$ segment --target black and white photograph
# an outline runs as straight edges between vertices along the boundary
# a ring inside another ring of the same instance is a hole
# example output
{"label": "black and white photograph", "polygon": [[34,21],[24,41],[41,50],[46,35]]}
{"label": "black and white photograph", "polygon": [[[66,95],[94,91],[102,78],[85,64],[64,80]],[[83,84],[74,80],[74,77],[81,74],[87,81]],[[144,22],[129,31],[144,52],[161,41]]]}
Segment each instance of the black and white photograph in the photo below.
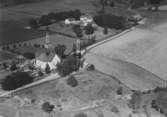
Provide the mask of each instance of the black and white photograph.
{"label": "black and white photograph", "polygon": [[167,117],[167,0],[0,0],[0,117]]}

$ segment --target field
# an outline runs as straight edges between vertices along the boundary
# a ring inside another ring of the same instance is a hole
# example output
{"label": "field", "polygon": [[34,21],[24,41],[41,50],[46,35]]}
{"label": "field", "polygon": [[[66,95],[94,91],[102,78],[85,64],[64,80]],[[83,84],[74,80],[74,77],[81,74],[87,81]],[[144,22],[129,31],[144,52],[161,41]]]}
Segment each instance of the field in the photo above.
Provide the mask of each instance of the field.
{"label": "field", "polygon": [[[93,117],[98,117],[98,113],[95,112],[99,111],[107,117],[111,114],[115,117],[117,117],[114,113],[109,110],[114,106],[120,106],[124,105],[124,108],[127,107],[125,103],[120,103],[120,101],[121,100],[117,101],[117,96],[116,92],[119,87],[123,87],[123,96],[131,94],[131,92],[126,86],[122,84],[117,80],[114,77],[103,74],[97,71],[91,71],[93,72],[85,71],[84,72],[80,72],[75,75],[75,76],[78,81],[78,86],[73,88],[66,84],[66,79],[68,78],[62,78],[58,80],[42,84],[41,85],[30,88],[17,93],[17,97],[18,96],[22,99],[20,100],[27,99],[33,100],[36,101],[32,104],[29,104],[29,105],[25,103],[20,109],[19,106],[22,103],[15,97],[0,102],[0,114],[9,117],[15,117],[16,114],[21,113],[19,117],[23,116],[24,117],[35,117],[39,116],[41,117],[45,117],[49,116],[45,112],[41,110],[41,104],[46,101],[46,100],[55,105],[55,109],[53,115],[56,117],[61,117],[59,116],[68,117],[73,117],[73,115],[79,112],[84,112]],[[93,107],[95,102],[97,102],[100,104],[96,107]],[[10,110],[7,114],[6,111],[10,109]],[[15,110],[18,109],[17,111]]]}
{"label": "field", "polygon": [[[165,44],[166,46],[166,37],[167,25],[165,21],[164,21],[166,17],[165,13],[162,13],[161,17],[163,17],[162,19],[156,18],[155,19],[154,17],[154,22],[158,22],[157,23],[151,25],[146,28],[144,24],[144,26],[140,26],[135,29],[132,31],[116,39],[108,42],[92,49],[85,57],[89,63],[93,63],[96,67],[99,70],[105,73],[113,75],[121,81],[132,89],[141,90],[146,90],[154,88],[158,86],[166,86],[167,77],[166,70],[167,66],[166,61],[167,57],[166,54],[167,50]],[[148,19],[148,23],[151,24],[149,20]],[[162,20],[163,21],[158,21],[158,20]]]}
{"label": "field", "polygon": [[[93,16],[99,11],[101,7],[99,3],[97,1],[93,0],[94,1],[88,0],[84,1],[80,0],[69,0],[71,1],[65,0],[61,0],[63,1],[57,0],[47,0],[49,1],[45,1],[37,3],[24,4],[11,7],[3,8],[1,8],[0,13],[0,45],[8,44],[10,43],[24,41],[32,40],[36,39],[41,38],[45,35],[45,31],[41,30],[28,30],[24,28],[28,25],[28,20],[31,18],[38,18],[42,15],[51,12],[70,11],[68,10],[80,9],[82,13],[87,13]],[[118,15],[124,15],[128,16],[134,13],[132,13],[122,8],[116,7],[118,8],[106,8],[106,12]],[[66,33],[72,35],[74,35],[69,31],[68,27],[58,28],[59,22],[58,24],[54,24],[50,26],[53,27],[53,31],[56,32]],[[98,33],[97,37],[101,38],[101,37],[105,36],[100,33]],[[115,34],[114,30],[110,31]]]}

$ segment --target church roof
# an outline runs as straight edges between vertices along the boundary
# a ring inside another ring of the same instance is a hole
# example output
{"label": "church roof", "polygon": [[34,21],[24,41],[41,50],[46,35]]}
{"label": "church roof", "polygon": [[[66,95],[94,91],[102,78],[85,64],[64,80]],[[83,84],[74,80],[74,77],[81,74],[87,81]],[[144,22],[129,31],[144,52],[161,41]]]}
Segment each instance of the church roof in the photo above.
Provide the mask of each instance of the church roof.
{"label": "church roof", "polygon": [[52,52],[48,53],[43,53],[35,59],[45,62],[51,62],[55,56],[56,54]]}

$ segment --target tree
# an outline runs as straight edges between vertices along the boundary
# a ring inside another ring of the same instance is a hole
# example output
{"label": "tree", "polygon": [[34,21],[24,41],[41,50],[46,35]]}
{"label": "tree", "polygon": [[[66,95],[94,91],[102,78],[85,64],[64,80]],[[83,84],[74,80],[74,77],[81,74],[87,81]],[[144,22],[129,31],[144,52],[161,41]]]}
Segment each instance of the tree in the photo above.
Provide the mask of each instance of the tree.
{"label": "tree", "polygon": [[160,91],[159,93],[158,91],[158,96],[157,97],[154,101],[153,103],[152,101],[153,105],[152,105],[156,110],[160,110],[160,111],[163,115],[164,113],[166,117],[167,115],[167,95],[166,91]]}
{"label": "tree", "polygon": [[55,53],[61,58],[63,58],[65,54],[64,55],[66,48],[66,46],[64,45],[58,44],[55,48]]}
{"label": "tree", "polygon": [[109,14],[101,14],[94,17],[95,24],[96,23],[99,27],[100,26],[104,28],[110,28],[113,29],[111,28],[118,29],[125,29],[126,27],[126,18],[125,18],[121,16],[117,16]]}
{"label": "tree", "polygon": [[73,43],[72,52],[76,52],[76,50],[77,48],[75,43]]}
{"label": "tree", "polygon": [[13,73],[7,76],[2,80],[1,85],[3,90],[7,90],[8,91],[16,89],[27,84],[32,83],[34,78],[27,73],[25,72],[15,72],[17,73]]}
{"label": "tree", "polygon": [[103,32],[105,35],[108,34],[108,28],[106,26],[103,31]]}
{"label": "tree", "polygon": [[104,14],[105,6],[107,6],[107,0],[100,0],[100,3],[102,6],[101,12],[102,11]]}
{"label": "tree", "polygon": [[47,15],[49,19],[54,20],[55,20],[55,16],[57,15],[53,12],[51,12]]}
{"label": "tree", "polygon": [[24,43],[24,46],[27,46],[27,43]]}
{"label": "tree", "polygon": [[150,3],[155,7],[155,11],[156,11],[160,8],[158,8],[160,4],[160,0],[150,0]]}
{"label": "tree", "polygon": [[40,76],[40,77],[44,75],[44,74],[41,70],[39,71],[38,72],[38,76]]}
{"label": "tree", "polygon": [[82,112],[80,113],[79,113],[73,116],[76,117],[88,117],[87,114],[86,114]]}
{"label": "tree", "polygon": [[49,64],[47,62],[46,66],[45,71],[47,74],[51,73],[51,70]]}
{"label": "tree", "polygon": [[119,113],[119,111],[117,107],[115,106],[113,106],[111,110],[111,112],[115,113]]}
{"label": "tree", "polygon": [[91,24],[89,24],[83,29],[85,30],[85,34],[88,35],[88,39],[90,39],[89,35],[93,34],[94,33],[94,29]]}
{"label": "tree", "polygon": [[43,26],[48,25],[52,24],[51,23],[51,21],[47,15],[43,15],[39,20],[39,24]]}
{"label": "tree", "polygon": [[78,84],[78,82],[74,76],[70,76],[67,80],[67,84],[72,87],[76,87]]}
{"label": "tree", "polygon": [[74,25],[73,27],[73,31],[76,35],[76,36],[80,38],[83,37],[83,31],[80,26],[81,25]]}
{"label": "tree", "polygon": [[136,91],[132,94],[131,101],[130,99],[128,106],[129,104],[129,107],[136,111],[136,110],[140,109],[142,98],[142,93],[140,91]]}
{"label": "tree", "polygon": [[123,88],[121,87],[120,86],[117,90],[117,94],[120,95],[124,94],[123,93]]}
{"label": "tree", "polygon": [[35,53],[27,52],[26,51],[23,55],[24,57],[30,60],[31,60],[35,58]]}
{"label": "tree", "polygon": [[57,64],[57,70],[59,74],[59,75],[63,76],[67,76],[68,75],[74,71],[77,71],[79,69],[80,65],[80,60],[73,56],[70,56],[68,57],[60,62],[60,63]]}
{"label": "tree", "polygon": [[92,71],[95,70],[95,66],[92,64],[90,64],[87,68],[88,71]]}
{"label": "tree", "polygon": [[7,69],[8,67],[7,63],[5,62],[2,63],[4,69]]}
{"label": "tree", "polygon": [[29,20],[29,26],[34,29],[35,29],[39,28],[39,24],[38,24],[37,20],[32,18],[32,19]]}
{"label": "tree", "polygon": [[13,48],[16,49],[16,45],[13,45]]}
{"label": "tree", "polygon": [[15,71],[17,68],[16,63],[12,63],[11,67],[10,68],[11,71]]}
{"label": "tree", "polygon": [[54,107],[54,105],[52,105],[48,102],[46,102],[42,104],[42,110],[46,112],[47,113],[51,113],[53,111]]}

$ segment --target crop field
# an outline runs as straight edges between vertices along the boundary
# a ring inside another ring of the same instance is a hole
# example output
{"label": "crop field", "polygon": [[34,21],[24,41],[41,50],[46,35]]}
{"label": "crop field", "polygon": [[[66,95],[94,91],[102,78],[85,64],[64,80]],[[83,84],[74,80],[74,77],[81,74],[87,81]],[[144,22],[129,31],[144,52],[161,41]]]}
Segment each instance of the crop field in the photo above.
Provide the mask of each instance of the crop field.
{"label": "crop field", "polygon": [[[154,21],[158,21],[157,24],[151,25],[149,27],[139,26],[135,29],[128,33],[114,40],[108,42],[92,49],[87,55],[86,58],[89,63],[93,63],[97,68],[99,70],[104,72],[105,73],[110,74],[116,77],[121,81],[133,89],[140,90],[146,90],[154,88],[157,86],[161,86],[165,87],[167,79],[166,80],[167,75],[166,68],[167,68],[166,59],[167,59],[166,52],[167,52],[166,45],[166,37],[167,25],[165,21],[164,20],[166,17],[165,12],[162,17],[163,17],[161,22],[160,19],[155,18]],[[149,20],[153,20],[154,19],[149,19]]]}

